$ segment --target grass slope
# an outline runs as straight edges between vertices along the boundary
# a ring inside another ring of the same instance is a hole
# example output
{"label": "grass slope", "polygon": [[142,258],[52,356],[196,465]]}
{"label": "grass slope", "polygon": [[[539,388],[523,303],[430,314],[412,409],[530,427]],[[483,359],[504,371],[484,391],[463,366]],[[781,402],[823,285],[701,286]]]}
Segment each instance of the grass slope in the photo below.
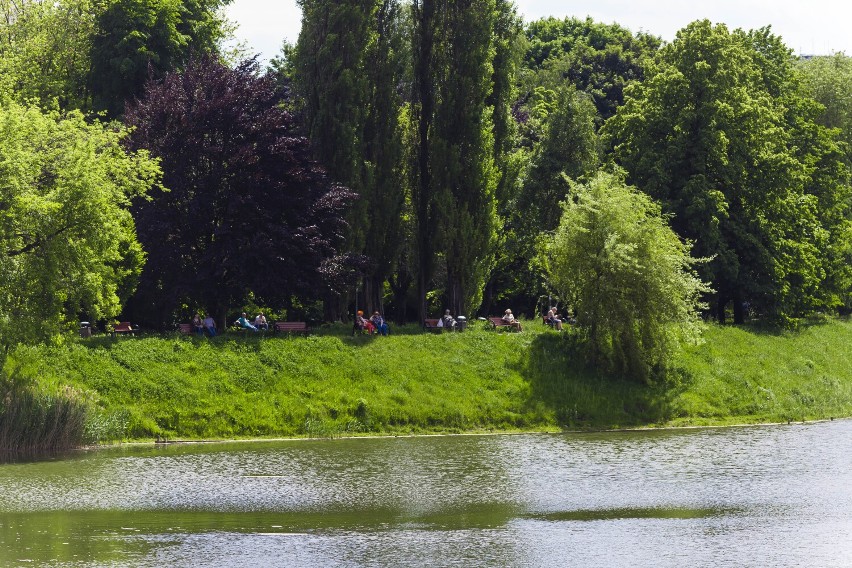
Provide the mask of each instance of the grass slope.
{"label": "grass slope", "polygon": [[523,333],[501,333],[477,329],[460,334],[431,335],[414,328],[395,329],[391,337],[350,337],[342,327],[324,328],[308,338],[228,336],[212,340],[171,336],[115,339],[93,338],[55,347],[20,347],[7,364],[48,388],[66,384],[89,392],[97,409],[92,421],[101,439],[160,437],[197,439],[269,436],[329,436],[368,433],[411,433],[549,429],[564,427],[610,428],[653,425],[700,425],[818,419],[852,415],[852,367],[846,346],[852,342],[852,323],[831,320],[790,334],[773,334],[747,328],[710,326],[705,344],[685,350],[674,377],[665,385],[649,386],[613,377],[602,377],[579,364],[571,333],[557,334],[530,323]]}

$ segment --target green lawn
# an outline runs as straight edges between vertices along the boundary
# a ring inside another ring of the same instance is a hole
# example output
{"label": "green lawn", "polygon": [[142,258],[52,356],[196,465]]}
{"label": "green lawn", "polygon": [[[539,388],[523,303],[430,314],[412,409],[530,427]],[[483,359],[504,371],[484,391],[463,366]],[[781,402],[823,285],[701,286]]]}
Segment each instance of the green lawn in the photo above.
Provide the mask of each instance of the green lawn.
{"label": "green lawn", "polygon": [[705,344],[687,349],[666,384],[650,386],[617,377],[600,376],[582,365],[571,333],[558,334],[530,321],[522,334],[473,329],[459,334],[430,334],[413,327],[393,330],[391,337],[351,337],[344,326],[321,328],[309,337],[225,336],[212,340],[178,336],[79,339],[58,347],[19,347],[7,363],[48,390],[67,384],[89,393],[98,411],[91,418],[102,439],[167,437],[190,439],[535,430],[797,421],[852,416],[852,368],[847,347],[852,341],[852,323],[836,320],[813,325],[795,333],[774,334],[746,327],[708,327]]}

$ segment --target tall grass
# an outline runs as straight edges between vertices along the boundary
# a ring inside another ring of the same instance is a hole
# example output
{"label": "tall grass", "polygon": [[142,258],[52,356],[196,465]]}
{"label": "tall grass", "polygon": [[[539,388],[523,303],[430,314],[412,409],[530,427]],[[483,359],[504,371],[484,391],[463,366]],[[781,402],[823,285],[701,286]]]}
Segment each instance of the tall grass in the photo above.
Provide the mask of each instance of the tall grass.
{"label": "tall grass", "polygon": [[38,384],[25,379],[16,369],[10,374],[0,373],[0,450],[11,452],[43,452],[64,450],[82,445],[86,438],[86,423],[89,412],[89,404],[78,389],[68,386],[51,389],[40,388]]}

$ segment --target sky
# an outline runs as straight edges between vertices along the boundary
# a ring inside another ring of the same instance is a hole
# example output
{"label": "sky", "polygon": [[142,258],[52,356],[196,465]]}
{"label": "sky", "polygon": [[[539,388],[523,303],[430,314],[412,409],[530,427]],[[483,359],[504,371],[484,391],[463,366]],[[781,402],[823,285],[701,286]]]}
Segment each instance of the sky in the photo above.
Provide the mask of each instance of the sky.
{"label": "sky", "polygon": [[[634,32],[645,31],[671,42],[678,30],[695,20],[707,18],[716,23],[724,23],[730,28],[754,29],[769,25],[796,54],[821,55],[842,52],[852,56],[852,2],[846,0],[717,0],[710,2],[678,0],[600,0],[593,2],[580,2],[569,0],[514,0],[526,22],[547,16],[584,18],[588,16],[603,23],[618,23]],[[226,10],[227,17],[239,26],[235,35],[248,49],[249,53],[259,53],[265,62],[278,53],[283,39],[295,43],[300,29],[301,11],[294,0],[233,0]]]}

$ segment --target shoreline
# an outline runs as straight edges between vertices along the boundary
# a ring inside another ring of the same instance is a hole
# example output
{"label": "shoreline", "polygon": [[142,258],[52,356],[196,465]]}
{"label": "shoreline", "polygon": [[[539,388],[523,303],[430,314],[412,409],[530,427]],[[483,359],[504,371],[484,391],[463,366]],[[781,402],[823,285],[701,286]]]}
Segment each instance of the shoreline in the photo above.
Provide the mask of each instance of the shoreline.
{"label": "shoreline", "polygon": [[544,430],[540,429],[493,431],[474,431],[451,433],[394,434],[382,434],[354,436],[314,437],[233,438],[215,439],[183,439],[156,441],[135,440],[94,445],[76,448],[71,451],[80,451],[106,449],[126,446],[137,447],[160,447],[188,445],[242,444],[292,442],[303,442],[410,438],[471,437],[537,435],[567,435],[665,432],[759,427],[763,428],[789,426],[799,426],[852,420],[852,416],[846,417],[808,420],[804,421],[739,423],[732,424],[630,427],[626,428],[598,429]]}

